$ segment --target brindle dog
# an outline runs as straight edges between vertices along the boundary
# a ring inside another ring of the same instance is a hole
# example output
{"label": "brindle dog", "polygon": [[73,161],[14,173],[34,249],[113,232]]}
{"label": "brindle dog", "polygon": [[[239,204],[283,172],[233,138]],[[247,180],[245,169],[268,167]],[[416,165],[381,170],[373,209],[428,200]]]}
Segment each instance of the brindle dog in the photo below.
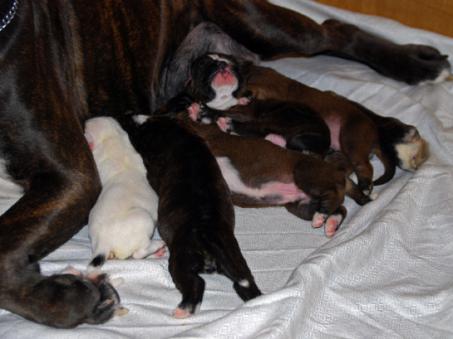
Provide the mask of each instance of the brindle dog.
{"label": "brindle dog", "polygon": [[[113,312],[108,308],[101,308],[106,317],[98,314],[103,301],[101,290],[91,282],[75,277],[70,280],[43,276],[39,271],[37,262],[69,239],[83,226],[100,190],[99,178],[88,146],[83,136],[83,121],[90,117],[108,114],[116,116],[130,110],[149,114],[183,87],[183,77],[167,77],[168,67],[182,40],[200,23],[210,21],[262,59],[275,58],[290,54],[307,56],[325,53],[359,61],[390,77],[412,84],[435,79],[448,72],[450,66],[445,56],[431,47],[416,45],[398,45],[367,33],[354,26],[331,20],[318,24],[306,17],[262,0],[234,0],[226,1],[204,0],[141,0],[131,1],[89,0],[65,1],[1,0],[0,5],[0,155],[11,179],[23,186],[24,195],[0,217],[0,272],[0,307],[37,322],[52,326],[71,327],[95,319],[102,323]],[[200,55],[207,50],[234,55],[245,50],[236,44],[215,45],[215,40],[205,39]],[[5,16],[13,6],[17,6],[16,15]],[[322,102],[329,102],[332,96],[324,92]]]}

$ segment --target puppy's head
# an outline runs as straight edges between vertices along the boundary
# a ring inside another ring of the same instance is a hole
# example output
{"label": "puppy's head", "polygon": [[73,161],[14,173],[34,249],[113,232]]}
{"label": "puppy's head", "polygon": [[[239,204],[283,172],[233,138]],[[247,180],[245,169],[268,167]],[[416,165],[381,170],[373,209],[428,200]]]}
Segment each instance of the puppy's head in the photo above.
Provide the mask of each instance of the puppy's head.
{"label": "puppy's head", "polygon": [[420,165],[425,162],[429,155],[429,150],[427,142],[421,137],[415,127],[411,127],[403,138],[401,142],[395,145],[395,149],[398,157],[399,163],[399,167],[405,170],[412,171],[417,170]]}
{"label": "puppy's head", "polygon": [[226,101],[236,94],[235,93],[240,86],[241,78],[238,64],[233,57],[221,54],[214,54],[212,53],[201,56],[192,62],[190,71],[191,77],[188,87],[190,93],[196,101],[206,103],[211,101],[220,96],[224,96]]}

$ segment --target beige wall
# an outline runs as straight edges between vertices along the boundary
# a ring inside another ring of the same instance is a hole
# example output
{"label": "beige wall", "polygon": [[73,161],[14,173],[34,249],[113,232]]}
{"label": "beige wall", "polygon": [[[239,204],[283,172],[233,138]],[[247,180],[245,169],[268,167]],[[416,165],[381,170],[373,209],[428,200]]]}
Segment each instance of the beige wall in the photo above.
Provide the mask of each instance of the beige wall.
{"label": "beige wall", "polygon": [[383,16],[397,20],[407,25],[436,32],[453,37],[453,0],[317,0],[318,2],[362,13]]}

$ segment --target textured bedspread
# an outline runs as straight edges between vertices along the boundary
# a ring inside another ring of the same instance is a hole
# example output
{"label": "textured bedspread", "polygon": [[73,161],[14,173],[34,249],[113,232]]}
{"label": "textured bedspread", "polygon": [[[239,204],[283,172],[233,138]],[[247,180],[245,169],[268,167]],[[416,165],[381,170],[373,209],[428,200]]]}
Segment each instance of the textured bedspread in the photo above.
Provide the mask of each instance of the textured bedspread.
{"label": "textured bedspread", "polygon": [[[299,220],[281,208],[263,209],[236,209],[237,221],[236,232],[239,243],[258,283],[265,295],[244,305],[236,294],[229,280],[220,275],[206,275],[207,288],[200,311],[189,319],[175,320],[170,314],[180,300],[180,294],[173,285],[167,267],[168,256],[155,260],[109,261],[103,268],[114,277],[122,277],[126,282],[118,288],[124,304],[130,310],[129,314],[99,326],[84,325],[72,330],[57,330],[34,324],[0,309],[0,338],[111,338],[323,338],[340,337],[369,338],[373,337],[440,338],[453,337],[453,82],[413,87],[384,78],[365,66],[336,58],[322,56],[308,59],[287,59],[267,64],[289,76],[314,87],[332,90],[359,102],[380,114],[393,116],[416,126],[430,144],[431,157],[415,174],[398,170],[395,177],[389,184],[377,188],[379,199],[361,208],[348,199],[346,203],[349,213],[340,231],[331,239],[326,238],[322,229],[312,229],[309,222]],[[414,42],[431,44],[453,57],[453,39],[403,26],[381,18],[357,15],[305,1],[289,0],[275,0],[274,2],[304,12],[318,21],[332,17],[355,23],[377,34],[384,35],[402,43]],[[42,269],[47,275],[60,270],[69,264],[84,270],[91,256],[88,234],[85,228],[70,241],[43,261]],[[10,182],[0,179],[0,210],[6,210],[18,197],[18,191]],[[372,160],[375,167],[381,171],[377,160]]]}

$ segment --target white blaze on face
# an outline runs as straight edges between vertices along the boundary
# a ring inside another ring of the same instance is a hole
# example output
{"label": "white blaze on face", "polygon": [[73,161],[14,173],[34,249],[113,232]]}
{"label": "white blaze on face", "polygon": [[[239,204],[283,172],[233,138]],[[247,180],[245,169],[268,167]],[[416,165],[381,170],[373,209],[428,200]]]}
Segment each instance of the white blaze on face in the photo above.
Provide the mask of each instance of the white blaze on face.
{"label": "white blaze on face", "polygon": [[[206,103],[207,106],[213,109],[222,110],[226,110],[238,104],[238,100],[232,95],[238,88],[239,84],[236,76],[229,70],[231,78],[234,78],[232,82],[228,84],[216,85],[212,82],[211,86],[215,93],[216,94],[214,99]],[[208,56],[212,59],[216,61],[222,61],[230,65],[234,64],[226,58],[222,57],[217,54],[209,54]]]}
{"label": "white blaze on face", "polygon": [[229,60],[220,56],[217,54],[209,54],[208,56],[212,59],[216,61],[222,61],[230,65],[233,63]]}

